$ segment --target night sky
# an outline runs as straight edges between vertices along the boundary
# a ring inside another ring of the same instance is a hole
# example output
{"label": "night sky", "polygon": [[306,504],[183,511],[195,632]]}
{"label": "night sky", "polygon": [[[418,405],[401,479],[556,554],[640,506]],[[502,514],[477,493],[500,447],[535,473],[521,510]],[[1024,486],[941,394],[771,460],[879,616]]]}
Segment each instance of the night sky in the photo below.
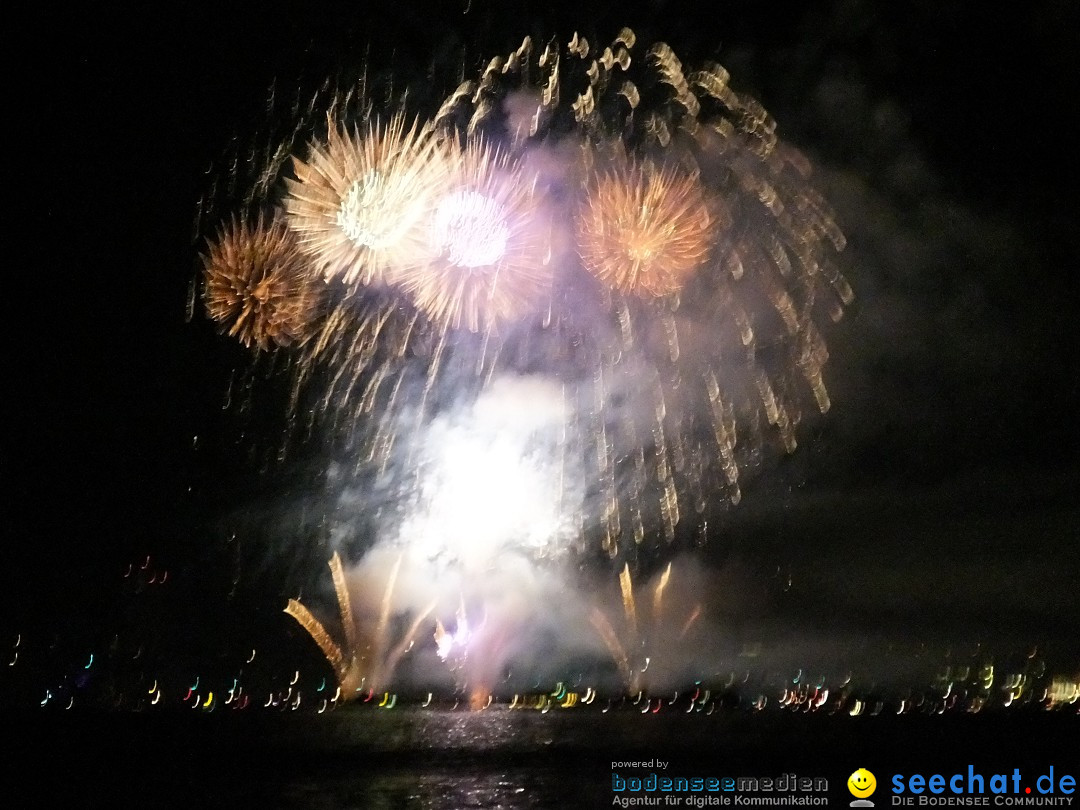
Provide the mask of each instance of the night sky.
{"label": "night sky", "polygon": [[[184,311],[203,245],[192,231],[197,206],[231,147],[264,129],[267,91],[315,87],[328,75],[355,73],[366,59],[373,74],[402,76],[401,85],[447,69],[446,90],[455,86],[463,49],[472,74],[488,56],[515,48],[525,34],[567,40],[576,29],[605,41],[627,24],[644,40],[664,39],[689,63],[715,59],[778,120],[780,135],[806,152],[850,242],[842,260],[857,299],[842,323],[827,331],[832,412],[806,427],[798,453],[759,472],[700,558],[716,569],[716,587],[745,583],[725,615],[745,634],[795,612],[807,635],[858,633],[871,627],[915,639],[1046,641],[1063,661],[1080,657],[1075,627],[1080,611],[1080,428],[1080,253],[1077,234],[1076,36],[1080,23],[1070,0],[1037,0],[997,13],[980,4],[847,0],[818,4],[565,3],[379,3],[293,4],[281,13],[250,2],[197,11],[189,3],[120,14],[94,7],[72,14],[42,7],[8,25],[6,54],[8,347],[5,353],[7,413],[4,446],[6,633],[54,644],[56,659],[40,658],[42,668],[104,646],[127,626],[159,622],[181,657],[220,657],[240,635],[279,633],[283,598],[325,577],[326,545],[290,548],[252,536],[239,546],[227,536],[308,486],[309,467],[266,467],[285,417],[272,388],[245,418],[222,408],[231,377],[250,363],[243,349],[217,333],[198,310],[189,324]],[[149,556],[175,578],[173,589],[136,618],[121,574]]]}

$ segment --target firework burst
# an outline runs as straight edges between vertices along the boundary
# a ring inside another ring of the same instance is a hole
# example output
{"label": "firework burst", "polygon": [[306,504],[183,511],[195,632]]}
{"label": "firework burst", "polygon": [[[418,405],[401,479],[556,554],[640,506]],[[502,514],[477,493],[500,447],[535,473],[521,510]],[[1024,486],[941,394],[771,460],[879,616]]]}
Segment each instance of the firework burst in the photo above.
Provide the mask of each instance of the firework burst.
{"label": "firework burst", "polygon": [[648,297],[660,297],[679,291],[684,283],[706,260],[712,238],[711,221],[696,174],[658,168],[650,161],[638,162],[632,161],[616,169],[600,172],[587,190],[578,221],[578,241],[580,254],[585,267],[602,282],[622,293]]}
{"label": "firework burst", "polygon": [[229,226],[221,230],[203,257],[204,298],[207,314],[246,346],[267,350],[275,346],[287,346],[304,342],[310,334],[321,303],[320,284],[312,275],[292,236],[282,221],[275,218],[268,223],[261,215],[253,226],[234,219]]}
{"label": "firework burst", "polygon": [[535,177],[529,178],[518,166],[488,146],[475,141],[462,146],[450,146],[448,158],[453,169],[452,179],[445,193],[436,202],[429,235],[432,260],[426,264],[402,270],[397,280],[417,307],[442,328],[465,328],[472,332],[489,329],[499,323],[517,320],[540,307],[550,292],[553,273],[549,251],[544,251],[544,217]]}
{"label": "firework burst", "polygon": [[[814,189],[808,161],[777,138],[775,123],[756,100],[732,90],[726,70],[711,62],[689,71],[666,44],[644,46],[626,29],[601,48],[580,37],[535,47],[529,39],[453,91],[429,119],[407,128],[400,112],[381,125],[366,106],[316,94],[306,115],[325,112],[332,125],[285,181],[287,221],[314,272],[332,281],[326,315],[296,361],[295,409],[338,431],[364,506],[347,517],[377,543],[420,544],[433,533],[404,531],[415,525],[443,527],[447,492],[468,484],[467,532],[504,512],[498,489],[466,474],[462,454],[444,475],[431,439],[505,384],[529,379],[557,392],[559,422],[507,463],[498,483],[557,510],[548,540],[523,544],[555,559],[551,546],[600,549],[645,571],[676,542],[704,543],[715,509],[739,502],[746,471],[758,468],[771,446],[794,452],[800,421],[831,406],[823,377],[828,355],[820,324],[839,319],[853,295],[834,262],[845,241],[826,202]],[[522,483],[529,470],[542,470],[558,489],[554,495]],[[501,548],[519,541],[499,530],[493,543]],[[544,458],[522,463],[527,448]]]}
{"label": "firework burst", "polygon": [[[793,453],[801,419],[830,407],[823,374],[828,355],[820,325],[839,319],[853,295],[834,262],[845,241],[825,200],[814,189],[808,160],[777,138],[775,123],[757,101],[732,89],[725,69],[711,62],[689,71],[665,43],[642,47],[628,28],[603,47],[578,37],[537,47],[528,38],[407,126],[401,97],[393,115],[378,118],[367,83],[300,95],[245,194],[239,178],[261,161],[234,158],[229,190],[244,211],[282,201],[284,221],[223,232],[205,260],[207,311],[241,340],[264,347],[303,343],[284,366],[294,373],[293,422],[330,452],[326,525],[335,545],[365,549],[372,583],[358,590],[354,613],[338,556],[330,561],[345,639],[337,641],[304,605],[292,599],[286,609],[325,654],[347,698],[387,684],[412,644],[434,623],[436,649],[478,700],[486,699],[530,620],[506,618],[525,580],[516,574],[591,556],[613,560],[620,591],[594,603],[591,625],[631,690],[661,675],[651,668],[685,645],[703,610],[699,604],[665,605],[686,583],[670,584],[672,554],[705,543],[722,510],[739,502],[747,471],[759,470],[774,446]],[[452,633],[444,623],[448,588],[462,604]],[[286,158],[305,137],[311,144],[283,178]],[[474,585],[503,578],[514,598]],[[638,605],[631,570],[646,584]],[[468,626],[465,601],[480,621]],[[326,135],[310,134],[325,119]]]}
{"label": "firework burst", "polygon": [[295,179],[286,179],[288,193],[284,203],[290,226],[296,232],[301,247],[327,280],[338,278],[346,284],[385,282],[387,274],[424,263],[428,254],[425,225],[446,182],[448,165],[427,128],[420,128],[416,122],[406,130],[404,115],[396,114],[385,125],[371,121],[365,132],[355,128],[351,134],[330,120],[325,143],[312,143],[307,161],[294,158]]}
{"label": "firework burst", "polygon": [[689,530],[704,540],[710,501],[740,501],[742,471],[759,465],[763,448],[774,441],[791,453],[808,403],[819,413],[830,408],[823,373],[828,354],[818,323],[839,318],[852,293],[832,261],[845,242],[828,206],[812,186],[808,161],[777,138],[775,123],[757,101],[730,88],[728,72],[713,62],[689,72],[666,43],[641,48],[633,32],[625,28],[609,45],[598,47],[576,34],[563,48],[553,41],[539,50],[528,40],[508,55],[491,60],[477,81],[463,83],[440,108],[436,125],[502,136],[523,152],[576,141],[585,170],[564,175],[582,177],[575,229],[581,266],[594,287],[564,271],[557,280],[548,339],[536,341],[561,379],[569,379],[572,444],[583,447],[583,479],[591,483],[583,526],[611,556],[630,552],[658,533],[670,541]]}

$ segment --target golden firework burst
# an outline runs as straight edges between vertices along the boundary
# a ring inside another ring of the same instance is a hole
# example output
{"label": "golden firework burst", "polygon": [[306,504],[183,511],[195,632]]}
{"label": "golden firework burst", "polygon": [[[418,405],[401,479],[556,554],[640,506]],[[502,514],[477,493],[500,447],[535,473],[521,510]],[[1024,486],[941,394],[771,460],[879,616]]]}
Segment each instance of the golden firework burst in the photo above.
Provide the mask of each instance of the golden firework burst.
{"label": "golden firework burst", "polygon": [[520,317],[538,308],[550,291],[553,271],[545,245],[546,232],[541,197],[534,182],[516,163],[477,140],[464,145],[454,144],[448,147],[448,158],[454,170],[450,184],[435,204],[427,235],[431,259],[423,265],[405,269],[396,278],[420,311],[444,328],[466,328],[474,333]]}
{"label": "golden firework burst", "polygon": [[615,168],[598,172],[587,190],[578,225],[579,252],[585,267],[603,283],[623,293],[648,298],[676,293],[704,262],[709,254],[711,219],[697,174],[672,168],[661,168],[649,161],[617,161]]}
{"label": "golden firework burst", "polygon": [[204,301],[209,317],[227,329],[229,335],[236,337],[247,347],[254,345],[263,350],[305,342],[320,306],[322,285],[312,274],[291,233],[280,219],[274,218],[268,224],[261,215],[253,226],[235,219],[228,227],[222,229],[203,257]]}
{"label": "golden firework burst", "polygon": [[419,129],[416,123],[406,130],[404,117],[398,113],[384,126],[372,121],[365,132],[354,130],[351,134],[330,121],[326,143],[312,143],[307,163],[294,157],[295,180],[287,178],[288,193],[284,202],[289,224],[299,238],[300,245],[327,280],[338,277],[347,284],[384,281],[388,270],[397,270],[423,263],[427,255],[426,222],[446,181],[446,162],[428,128]]}

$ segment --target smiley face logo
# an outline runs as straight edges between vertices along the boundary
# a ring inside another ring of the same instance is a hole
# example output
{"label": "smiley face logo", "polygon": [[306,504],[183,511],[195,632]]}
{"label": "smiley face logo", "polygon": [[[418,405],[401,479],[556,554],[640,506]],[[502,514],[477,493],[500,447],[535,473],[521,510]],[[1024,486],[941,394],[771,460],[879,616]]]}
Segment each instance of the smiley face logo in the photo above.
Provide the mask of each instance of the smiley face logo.
{"label": "smiley face logo", "polygon": [[847,782],[848,789],[853,796],[861,799],[866,798],[873,794],[876,788],[876,778],[872,773],[864,768],[860,768],[852,773]]}

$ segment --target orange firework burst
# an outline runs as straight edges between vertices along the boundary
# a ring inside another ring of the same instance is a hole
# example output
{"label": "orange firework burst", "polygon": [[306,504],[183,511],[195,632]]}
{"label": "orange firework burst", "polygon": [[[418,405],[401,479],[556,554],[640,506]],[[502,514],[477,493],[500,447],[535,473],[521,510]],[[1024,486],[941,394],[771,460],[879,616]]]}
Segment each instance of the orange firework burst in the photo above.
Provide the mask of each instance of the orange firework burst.
{"label": "orange firework burst", "polygon": [[331,120],[326,143],[312,144],[308,163],[294,157],[295,180],[287,180],[288,194],[284,202],[291,228],[298,234],[300,245],[328,280],[340,277],[346,284],[380,282],[389,268],[400,269],[422,263],[427,254],[426,220],[441,189],[445,187],[446,167],[438,146],[427,129],[418,129],[416,122],[406,131],[403,115],[397,114],[384,126],[372,122],[365,133],[340,131]]}
{"label": "orange firework burst", "polygon": [[431,261],[400,273],[398,281],[419,309],[444,328],[466,328],[474,332],[520,317],[536,309],[550,290],[553,272],[544,243],[544,228],[541,204],[535,183],[505,157],[477,141],[463,146],[453,145],[448,155],[454,172],[450,185],[435,204],[428,235]]}
{"label": "orange firework burst", "polygon": [[204,300],[209,317],[228,329],[228,335],[237,337],[245,346],[255,345],[262,350],[304,342],[320,304],[320,284],[314,279],[292,235],[282,221],[275,218],[268,225],[261,214],[254,227],[236,220],[220,231],[217,240],[209,244],[209,252],[203,256],[204,274]]}
{"label": "orange firework burst", "polygon": [[709,252],[711,219],[697,174],[659,167],[648,161],[629,161],[613,169],[598,173],[587,192],[578,228],[579,251],[584,264],[599,280],[623,293],[646,297],[660,297],[677,292],[704,262]]}

